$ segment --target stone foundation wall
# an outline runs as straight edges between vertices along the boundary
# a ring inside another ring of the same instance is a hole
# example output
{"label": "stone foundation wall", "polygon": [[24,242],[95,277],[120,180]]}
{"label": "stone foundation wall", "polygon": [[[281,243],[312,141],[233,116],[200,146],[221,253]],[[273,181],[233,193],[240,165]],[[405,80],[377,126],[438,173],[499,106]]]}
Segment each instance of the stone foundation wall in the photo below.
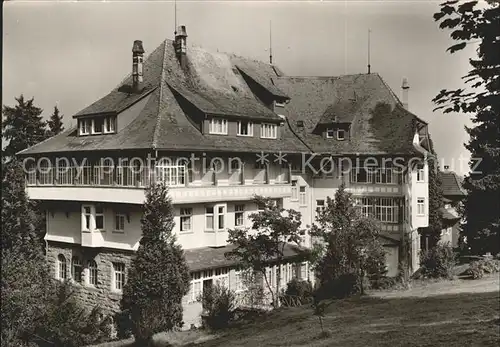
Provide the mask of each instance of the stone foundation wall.
{"label": "stone foundation wall", "polygon": [[[88,248],[84,248],[76,244],[69,244],[49,242],[47,250],[47,256],[50,267],[54,273],[54,275],[57,279],[58,267],[58,257],[61,253],[66,259],[67,269],[67,278],[71,278],[71,259],[75,256],[79,257],[83,267],[82,283],[73,283],[77,293],[77,298],[90,308],[98,304],[105,312],[110,313],[119,312],[120,306],[121,292],[113,289],[113,262],[124,263],[126,272],[125,281],[127,278],[127,273],[131,263],[132,252],[117,250],[103,250],[105,249],[96,250]],[[92,259],[96,262],[98,271],[97,282],[95,286],[88,283],[88,273],[87,262]]]}

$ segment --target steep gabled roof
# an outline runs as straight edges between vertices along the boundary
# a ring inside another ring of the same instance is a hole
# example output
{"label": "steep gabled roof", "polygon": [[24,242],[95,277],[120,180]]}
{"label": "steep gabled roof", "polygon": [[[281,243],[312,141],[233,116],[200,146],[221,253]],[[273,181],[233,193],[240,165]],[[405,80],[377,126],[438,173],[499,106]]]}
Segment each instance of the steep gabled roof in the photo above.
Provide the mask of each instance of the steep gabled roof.
{"label": "steep gabled roof", "polygon": [[[399,100],[387,86],[378,74],[362,74],[333,77],[280,77],[275,80],[277,86],[291,97],[286,109],[293,131],[316,152],[339,154],[410,154],[414,153],[412,142],[415,129],[415,116],[403,108]],[[349,141],[339,141],[324,138],[319,134],[314,133],[315,128],[336,112],[341,119],[352,122]],[[303,121],[304,128],[296,126],[298,120]],[[350,102],[354,94],[357,98]]]}
{"label": "steep gabled roof", "polygon": [[459,179],[455,172],[447,171],[449,172],[440,172],[441,185],[444,197],[465,197],[466,194],[462,187]]}
{"label": "steep gabled roof", "polygon": [[[132,78],[130,74],[108,94],[76,114],[77,117],[95,114],[115,114],[128,120],[116,134],[78,137],[76,127],[21,152],[27,154],[81,151],[142,149],[228,151],[242,152],[269,151],[289,153],[322,152],[339,155],[360,154],[413,154],[412,140],[418,118],[403,108],[400,102],[378,74],[363,74],[333,77],[286,77],[276,66],[226,53],[215,53],[193,46],[187,48],[187,67],[181,69],[171,40],[165,40],[144,61],[142,92],[131,93]],[[193,120],[201,114],[253,119],[277,123],[283,121],[256,96],[248,83],[248,79],[276,98],[282,100],[289,98],[289,103],[285,106],[286,120],[280,129],[281,137],[275,140],[256,137],[240,137],[209,135],[202,133]],[[331,121],[332,117],[351,123],[349,140],[339,141],[324,138],[313,132],[318,124]],[[305,127],[301,128],[297,126],[297,120],[303,120]]]}

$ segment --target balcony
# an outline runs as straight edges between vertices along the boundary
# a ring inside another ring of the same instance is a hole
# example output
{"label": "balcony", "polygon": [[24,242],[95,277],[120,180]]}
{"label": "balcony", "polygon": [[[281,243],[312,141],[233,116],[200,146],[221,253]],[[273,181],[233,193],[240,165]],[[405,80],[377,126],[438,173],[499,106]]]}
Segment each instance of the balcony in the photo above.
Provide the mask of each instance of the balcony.
{"label": "balcony", "polygon": [[[211,173],[193,178],[183,167],[178,166],[160,170],[151,170],[146,168],[137,173],[131,168],[111,168],[104,171],[102,167],[82,168],[69,168],[62,172],[51,171],[44,173],[38,172],[27,175],[27,192],[30,198],[36,200],[42,200],[104,202],[116,202],[134,204],[142,204],[145,199],[145,188],[152,182],[165,182],[170,188],[169,193],[174,203],[179,204],[202,202],[229,201],[240,201],[251,200],[255,194],[273,198],[291,197],[291,187],[287,179],[280,178],[276,180],[257,183],[253,181],[236,184],[230,179],[223,175],[218,180],[216,175]],[[206,180],[207,175],[214,176],[213,180]]]}

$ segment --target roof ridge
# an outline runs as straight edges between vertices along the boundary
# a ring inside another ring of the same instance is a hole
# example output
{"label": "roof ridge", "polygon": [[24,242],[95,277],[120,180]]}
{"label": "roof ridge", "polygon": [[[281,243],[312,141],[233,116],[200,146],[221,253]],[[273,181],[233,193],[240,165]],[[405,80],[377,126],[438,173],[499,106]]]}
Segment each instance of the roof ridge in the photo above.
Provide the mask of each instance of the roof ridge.
{"label": "roof ridge", "polygon": [[287,79],[294,79],[298,78],[305,79],[337,79],[343,77],[349,77],[354,76],[356,77],[364,75],[376,75],[380,77],[378,73],[369,73],[371,74],[365,73],[358,73],[354,74],[335,75],[327,76],[323,76],[303,75],[305,76],[297,75],[291,75],[277,76],[277,78]]}
{"label": "roof ridge", "polygon": [[167,53],[167,42],[168,38],[163,41],[164,46],[164,50],[162,58],[162,67],[160,79],[160,85],[158,105],[158,110],[156,122],[153,134],[152,145],[152,149],[156,149],[157,145],[157,141],[159,136],[159,130],[161,121],[160,116],[160,112],[163,94],[163,88],[165,73],[165,65]]}

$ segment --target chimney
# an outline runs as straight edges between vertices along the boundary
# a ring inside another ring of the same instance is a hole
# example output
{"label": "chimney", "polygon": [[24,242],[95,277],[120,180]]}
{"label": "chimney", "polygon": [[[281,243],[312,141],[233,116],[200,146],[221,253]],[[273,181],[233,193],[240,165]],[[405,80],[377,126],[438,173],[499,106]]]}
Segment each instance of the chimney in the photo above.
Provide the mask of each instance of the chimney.
{"label": "chimney", "polygon": [[183,69],[186,68],[187,63],[186,50],[187,42],[187,38],[186,27],[182,24],[181,27],[180,25],[175,33],[175,50],[177,58],[180,64]]}
{"label": "chimney", "polygon": [[140,91],[143,81],[143,56],[144,52],[142,40],[135,40],[134,42],[132,51],[133,55],[132,81],[133,90],[136,92]]}
{"label": "chimney", "polygon": [[408,109],[408,91],[410,87],[409,86],[408,81],[406,77],[404,77],[402,81],[402,87],[401,85],[402,91],[402,100],[403,106],[407,111]]}

